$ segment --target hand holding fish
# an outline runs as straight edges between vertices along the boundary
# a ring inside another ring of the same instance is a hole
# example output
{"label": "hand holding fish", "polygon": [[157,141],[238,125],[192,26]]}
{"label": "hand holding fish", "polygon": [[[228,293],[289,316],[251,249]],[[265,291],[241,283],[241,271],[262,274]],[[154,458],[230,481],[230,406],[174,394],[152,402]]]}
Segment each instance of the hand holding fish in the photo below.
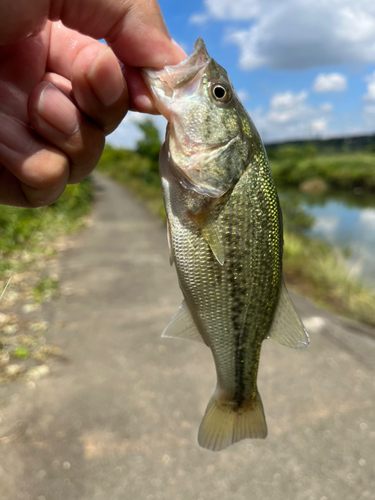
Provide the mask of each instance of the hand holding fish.
{"label": "hand holding fish", "polygon": [[[78,182],[91,172],[99,160],[104,144],[104,137],[116,128],[129,109],[150,113],[158,112],[137,68],[146,66],[161,68],[168,64],[177,64],[184,56],[183,51],[171,40],[156,1],[70,0],[0,0],[0,203],[20,206],[35,207],[49,204],[57,200],[64,190],[67,183]],[[97,41],[104,38],[112,49]],[[117,58],[122,62],[123,68],[119,65]]]}

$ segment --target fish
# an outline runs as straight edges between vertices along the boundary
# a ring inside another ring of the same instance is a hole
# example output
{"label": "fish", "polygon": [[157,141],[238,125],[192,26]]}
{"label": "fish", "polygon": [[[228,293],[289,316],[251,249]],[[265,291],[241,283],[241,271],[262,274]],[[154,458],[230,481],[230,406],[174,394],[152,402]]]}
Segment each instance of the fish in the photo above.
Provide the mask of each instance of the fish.
{"label": "fish", "polygon": [[166,214],[170,261],[176,268],[179,284],[184,298],[180,307],[163,333],[163,337],[186,338],[201,341],[211,349],[217,373],[217,386],[209,402],[198,432],[198,443],[207,450],[218,451],[246,438],[266,438],[267,428],[263,407],[257,386],[257,376],[262,343],[267,338],[296,349],[308,347],[309,337],[285,287],[282,270],[283,236],[281,209],[265,149],[255,126],[240,100],[225,69],[209,56],[204,41],[199,37],[194,46],[194,51],[182,63],[159,70],[143,69],[143,76],[159,111],[168,121],[165,140],[160,152],[159,168]]}

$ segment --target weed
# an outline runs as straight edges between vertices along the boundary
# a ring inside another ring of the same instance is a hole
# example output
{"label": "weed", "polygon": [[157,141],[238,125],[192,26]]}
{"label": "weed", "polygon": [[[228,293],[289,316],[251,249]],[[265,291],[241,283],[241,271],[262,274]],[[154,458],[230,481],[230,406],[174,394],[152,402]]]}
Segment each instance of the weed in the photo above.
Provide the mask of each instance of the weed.
{"label": "weed", "polygon": [[57,279],[50,277],[43,278],[33,289],[32,293],[35,303],[41,303],[44,301],[58,296],[59,292],[58,283]]}
{"label": "weed", "polygon": [[12,356],[19,359],[24,359],[29,357],[30,355],[30,351],[25,347],[20,347],[22,346],[18,347],[12,352]]}

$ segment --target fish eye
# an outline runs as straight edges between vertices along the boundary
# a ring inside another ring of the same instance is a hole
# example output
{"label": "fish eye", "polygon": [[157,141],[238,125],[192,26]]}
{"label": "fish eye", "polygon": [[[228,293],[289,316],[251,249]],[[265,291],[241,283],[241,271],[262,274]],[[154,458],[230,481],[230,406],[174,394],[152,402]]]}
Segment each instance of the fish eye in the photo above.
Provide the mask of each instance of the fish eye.
{"label": "fish eye", "polygon": [[211,91],[213,99],[220,102],[225,103],[229,102],[232,96],[232,94],[230,88],[220,83],[216,83],[218,84],[214,84],[211,88]]}

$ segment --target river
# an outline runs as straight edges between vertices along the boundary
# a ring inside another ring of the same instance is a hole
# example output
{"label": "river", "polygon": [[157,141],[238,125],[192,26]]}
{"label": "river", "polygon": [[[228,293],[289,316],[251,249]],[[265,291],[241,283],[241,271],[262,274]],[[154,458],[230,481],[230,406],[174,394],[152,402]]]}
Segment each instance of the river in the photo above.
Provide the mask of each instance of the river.
{"label": "river", "polygon": [[345,257],[349,276],[358,277],[360,281],[375,289],[375,195],[343,193],[327,193],[317,196],[306,194],[297,190],[280,191],[280,196],[282,207],[286,200],[292,201],[304,213],[311,217],[310,227],[304,227],[303,232],[310,237],[320,239],[341,251]]}

